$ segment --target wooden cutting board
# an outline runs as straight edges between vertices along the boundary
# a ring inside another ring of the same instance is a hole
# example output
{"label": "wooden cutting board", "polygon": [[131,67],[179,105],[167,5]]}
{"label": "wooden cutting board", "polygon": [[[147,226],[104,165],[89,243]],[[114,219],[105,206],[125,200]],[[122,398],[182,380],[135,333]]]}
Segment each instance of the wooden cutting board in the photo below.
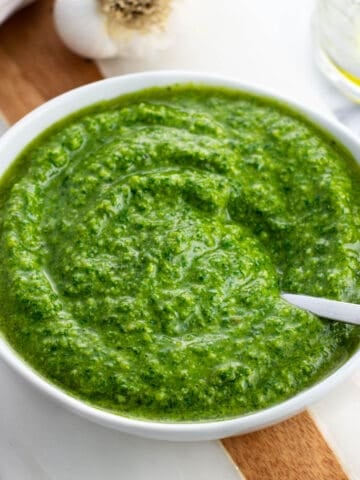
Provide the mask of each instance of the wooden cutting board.
{"label": "wooden cutting board", "polygon": [[[73,55],[62,45],[55,32],[52,19],[52,8],[53,0],[39,0],[17,14],[0,27],[0,111],[9,123],[13,123],[34,108],[51,98],[73,88],[102,78],[101,74],[93,62]],[[344,480],[348,478],[331,450],[320,433],[310,415],[305,412],[276,426],[251,434],[226,439],[221,442],[247,480]]]}

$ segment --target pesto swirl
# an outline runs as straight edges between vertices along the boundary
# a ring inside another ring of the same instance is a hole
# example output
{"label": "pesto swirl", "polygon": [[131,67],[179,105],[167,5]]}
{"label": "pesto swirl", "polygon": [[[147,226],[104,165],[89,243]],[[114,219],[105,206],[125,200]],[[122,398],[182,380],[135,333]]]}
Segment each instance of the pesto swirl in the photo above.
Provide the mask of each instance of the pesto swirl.
{"label": "pesto swirl", "polygon": [[2,181],[0,193],[0,274],[1,328],[8,341],[36,370],[69,393],[99,407],[137,418],[186,421],[226,418],[266,408],[308,387],[345,361],[359,345],[360,328],[327,322],[287,304],[279,298],[281,289],[360,303],[359,276],[360,234],[360,174],[351,156],[313,125],[281,105],[233,91],[191,86],[146,91],[96,106],[68,118],[45,133],[21,154]]}

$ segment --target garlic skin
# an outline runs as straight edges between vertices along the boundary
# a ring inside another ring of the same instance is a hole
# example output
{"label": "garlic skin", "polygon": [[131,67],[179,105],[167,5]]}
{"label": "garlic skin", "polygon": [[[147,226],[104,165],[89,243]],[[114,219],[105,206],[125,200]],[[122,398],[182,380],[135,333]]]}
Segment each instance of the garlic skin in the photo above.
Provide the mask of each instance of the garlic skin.
{"label": "garlic skin", "polygon": [[120,24],[110,12],[105,13],[99,0],[56,0],[54,12],[55,25],[60,36],[69,49],[83,57],[95,59],[102,59],[116,57],[128,57],[137,58],[153,56],[156,51],[167,49],[176,35],[179,23],[179,18],[177,6],[182,0],[171,0],[171,11],[164,25],[150,25],[142,30],[129,28],[126,24]]}
{"label": "garlic skin", "polygon": [[0,24],[4,22],[5,20],[19,9],[33,2],[35,0],[0,0]]}
{"label": "garlic skin", "polygon": [[100,10],[99,4],[97,0],[56,0],[54,7],[54,18],[57,31],[62,40],[69,49],[81,56],[94,59],[109,58],[117,55],[117,46],[112,40],[107,31],[106,19]]}

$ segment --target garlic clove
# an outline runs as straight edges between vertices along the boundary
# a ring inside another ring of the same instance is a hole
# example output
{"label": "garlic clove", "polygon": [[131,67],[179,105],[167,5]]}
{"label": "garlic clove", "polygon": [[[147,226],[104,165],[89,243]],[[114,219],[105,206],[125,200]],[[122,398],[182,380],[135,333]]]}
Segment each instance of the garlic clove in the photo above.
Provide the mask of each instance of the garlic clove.
{"label": "garlic clove", "polygon": [[170,46],[176,36],[177,26],[175,21],[178,17],[180,0],[100,0],[102,6],[102,10],[106,12],[107,18],[108,30],[118,48],[118,55],[125,57],[148,57],[160,50],[164,50]]}
{"label": "garlic clove", "polygon": [[59,35],[67,47],[79,55],[85,57],[97,59],[106,58],[117,56],[118,52],[117,46],[113,41],[107,30],[106,20],[105,16],[101,11],[97,0],[56,0],[54,10],[54,15],[55,25]]}
{"label": "garlic clove", "polygon": [[184,16],[178,7],[183,0],[56,0],[54,13],[57,30],[64,43],[72,50],[82,56],[95,59],[117,57],[148,58],[158,51],[168,48],[175,39],[179,27]]}
{"label": "garlic clove", "polygon": [[132,29],[124,25],[118,25],[116,21],[110,18],[107,19],[108,27],[109,32],[117,46],[118,52],[118,56],[135,58],[150,57],[159,51],[167,49],[175,40],[180,22],[178,22],[180,16],[178,7],[179,0],[172,0],[168,2],[170,6],[166,22],[157,24],[151,23],[142,30]]}
{"label": "garlic clove", "polygon": [[19,9],[33,2],[35,0],[0,0],[0,24],[4,22],[5,20]]}

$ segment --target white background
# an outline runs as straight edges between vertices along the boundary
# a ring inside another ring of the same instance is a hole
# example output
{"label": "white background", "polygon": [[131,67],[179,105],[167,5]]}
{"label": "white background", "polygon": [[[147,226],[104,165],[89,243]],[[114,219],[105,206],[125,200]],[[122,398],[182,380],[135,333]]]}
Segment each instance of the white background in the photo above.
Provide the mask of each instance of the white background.
{"label": "white background", "polygon": [[[174,444],[142,440],[97,426],[66,412],[27,385],[4,365],[0,364],[0,480],[79,480],[112,479],[141,480],[145,479],[228,480],[237,479],[239,475],[217,441],[192,444]],[[182,0],[186,14],[181,32],[173,48],[157,56],[142,61],[118,60],[98,64],[106,76],[151,69],[182,68],[234,75],[244,81],[261,85],[290,96],[327,114],[334,109],[344,117],[353,117],[353,110],[346,110],[349,106],[319,79],[313,64],[310,28],[314,0]],[[360,459],[358,443],[360,436],[360,373],[314,407],[312,411],[326,437],[335,449],[352,479],[360,479]]]}

